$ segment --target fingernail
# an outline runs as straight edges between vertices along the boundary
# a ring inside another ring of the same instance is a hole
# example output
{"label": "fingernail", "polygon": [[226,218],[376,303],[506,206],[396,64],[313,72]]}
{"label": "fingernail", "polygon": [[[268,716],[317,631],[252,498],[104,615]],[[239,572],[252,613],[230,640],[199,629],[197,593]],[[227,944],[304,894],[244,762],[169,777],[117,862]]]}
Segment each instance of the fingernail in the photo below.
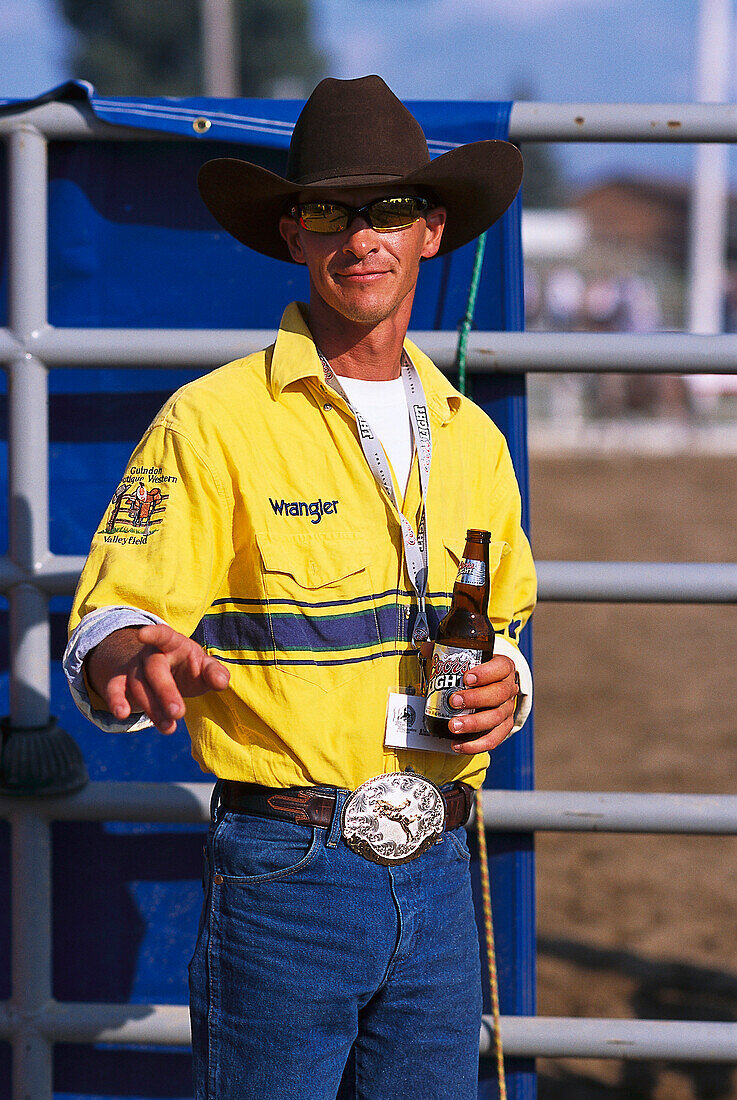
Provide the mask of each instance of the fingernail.
{"label": "fingernail", "polygon": [[451,696],[450,700],[450,704],[454,707],[459,708],[463,706],[463,700],[461,694],[456,693]]}
{"label": "fingernail", "polygon": [[463,727],[463,722],[459,719],[452,719],[449,724],[451,729],[455,732],[460,732]]}
{"label": "fingernail", "polygon": [[457,743],[453,743],[455,744],[452,744],[452,751],[455,753],[460,753],[461,749],[461,745]]}
{"label": "fingernail", "polygon": [[469,672],[465,674],[464,681],[467,686],[474,686],[477,682],[477,677],[473,672]]}
{"label": "fingernail", "polygon": [[180,712],[180,707],[178,703],[171,703],[168,708],[168,712],[172,717],[177,718]]}

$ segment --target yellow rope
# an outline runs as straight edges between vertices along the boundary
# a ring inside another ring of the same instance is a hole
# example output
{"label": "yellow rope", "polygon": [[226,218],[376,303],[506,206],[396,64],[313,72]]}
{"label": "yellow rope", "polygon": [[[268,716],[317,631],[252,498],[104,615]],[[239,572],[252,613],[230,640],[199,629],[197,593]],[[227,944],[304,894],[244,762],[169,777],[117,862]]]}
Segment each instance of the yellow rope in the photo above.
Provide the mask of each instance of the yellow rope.
{"label": "yellow rope", "polygon": [[495,951],[491,899],[491,887],[483,811],[483,789],[477,789],[475,796],[476,820],[486,943],[486,949],[494,1033],[494,1044],[497,1066],[499,1093],[500,1100],[507,1100],[507,1096],[500,1023],[500,1014],[498,984]]}

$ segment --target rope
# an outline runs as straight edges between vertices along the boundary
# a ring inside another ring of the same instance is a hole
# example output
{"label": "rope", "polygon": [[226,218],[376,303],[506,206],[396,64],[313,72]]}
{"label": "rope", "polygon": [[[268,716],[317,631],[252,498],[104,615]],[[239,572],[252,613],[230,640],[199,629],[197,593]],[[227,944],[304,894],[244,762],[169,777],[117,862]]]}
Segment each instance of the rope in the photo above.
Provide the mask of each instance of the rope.
{"label": "rope", "polygon": [[[477,790],[475,798],[476,818],[486,945],[486,951],[494,1034],[494,1044],[500,1100],[507,1100],[507,1094],[500,1024],[500,1010],[491,900],[491,888],[483,809],[483,790]],[[456,357],[456,367],[458,371],[458,389],[465,396],[468,391],[466,364],[468,337],[472,327],[486,243],[486,232],[478,238],[465,315],[460,328]]]}
{"label": "rope", "polygon": [[500,1100],[507,1100],[504,1060],[500,1024],[500,1010],[491,901],[491,889],[483,810],[483,790],[478,788],[475,795],[476,821],[486,943],[486,949],[494,1034],[494,1045],[497,1068],[497,1074]]}
{"label": "rope", "polygon": [[458,388],[461,393],[470,395],[467,381],[466,362],[468,337],[472,327],[486,243],[487,234],[483,233],[478,239],[468,295],[466,312],[460,328],[455,364],[458,371]]}

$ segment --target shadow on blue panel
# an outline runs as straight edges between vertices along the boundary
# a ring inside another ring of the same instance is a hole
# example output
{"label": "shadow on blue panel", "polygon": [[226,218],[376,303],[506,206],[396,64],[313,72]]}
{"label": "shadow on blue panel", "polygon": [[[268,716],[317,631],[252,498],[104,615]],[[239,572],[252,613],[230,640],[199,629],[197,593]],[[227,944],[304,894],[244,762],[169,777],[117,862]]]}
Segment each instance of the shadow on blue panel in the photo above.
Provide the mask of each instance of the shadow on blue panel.
{"label": "shadow on blue panel", "polygon": [[11,1097],[11,1063],[12,1055],[10,1043],[0,1042],[0,1096],[6,1097]]}
{"label": "shadow on blue panel", "polygon": [[84,1045],[60,1045],[55,1049],[54,1064],[55,1100],[191,1100],[193,1094],[190,1052],[137,1050],[113,1050]]}
{"label": "shadow on blue panel", "polygon": [[202,899],[201,874],[202,831],[140,825],[134,833],[129,826],[88,823],[58,823],[53,827],[54,965],[54,994],[59,1000],[72,1001],[186,1004],[187,1000],[187,965],[193,951]]}
{"label": "shadow on blue panel", "polygon": [[[11,994],[10,973],[10,951],[11,947],[10,930],[10,851],[9,828],[7,822],[0,822],[0,1000],[6,1000]],[[0,1043],[0,1050],[4,1050],[4,1046]],[[2,1080],[2,1073],[0,1069],[0,1083]],[[0,1096],[5,1095],[0,1089]],[[3,1060],[0,1056],[0,1067]]]}

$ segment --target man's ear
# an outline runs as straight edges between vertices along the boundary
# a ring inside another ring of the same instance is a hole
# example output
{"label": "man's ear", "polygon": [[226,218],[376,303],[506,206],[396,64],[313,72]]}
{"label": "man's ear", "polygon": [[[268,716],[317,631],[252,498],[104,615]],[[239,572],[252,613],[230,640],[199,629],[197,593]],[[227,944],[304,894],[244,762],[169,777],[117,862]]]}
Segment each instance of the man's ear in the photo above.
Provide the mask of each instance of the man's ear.
{"label": "man's ear", "polygon": [[279,222],[279,231],[286,243],[293,260],[298,263],[305,264],[306,262],[299,237],[299,227],[295,219],[287,215],[282,215]]}
{"label": "man's ear", "polygon": [[422,258],[430,258],[436,255],[440,245],[444,228],[447,218],[447,212],[444,207],[438,206],[428,211],[425,217],[426,226],[425,243],[421,254]]}

